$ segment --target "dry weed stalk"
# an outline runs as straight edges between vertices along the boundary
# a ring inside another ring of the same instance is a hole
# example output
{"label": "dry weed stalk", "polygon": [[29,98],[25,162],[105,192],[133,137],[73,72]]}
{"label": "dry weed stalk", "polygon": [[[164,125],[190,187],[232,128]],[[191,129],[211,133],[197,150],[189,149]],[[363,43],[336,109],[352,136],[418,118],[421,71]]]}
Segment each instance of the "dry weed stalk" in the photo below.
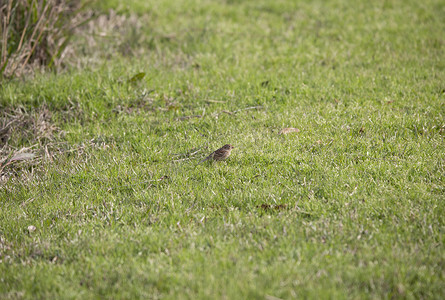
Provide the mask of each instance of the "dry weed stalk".
{"label": "dry weed stalk", "polygon": [[1,39],[0,72],[1,77],[10,77],[19,75],[30,69],[32,65],[59,67],[70,39],[73,33],[74,28],[82,24],[91,18],[91,14],[87,16],[80,14],[81,6],[79,0],[6,0],[4,4],[0,4],[0,33]]}

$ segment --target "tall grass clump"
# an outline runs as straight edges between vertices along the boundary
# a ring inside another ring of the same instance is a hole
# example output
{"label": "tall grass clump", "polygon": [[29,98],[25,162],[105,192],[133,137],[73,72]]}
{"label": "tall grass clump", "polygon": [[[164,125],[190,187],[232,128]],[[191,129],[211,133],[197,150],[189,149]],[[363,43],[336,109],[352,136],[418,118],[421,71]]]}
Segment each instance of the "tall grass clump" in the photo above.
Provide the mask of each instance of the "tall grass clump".
{"label": "tall grass clump", "polygon": [[58,67],[62,66],[63,59],[68,49],[70,40],[73,35],[74,28],[86,21],[88,17],[81,13],[83,6],[80,0],[2,0],[0,3],[0,39],[1,43],[0,64],[0,78],[7,78],[18,76],[39,66]]}

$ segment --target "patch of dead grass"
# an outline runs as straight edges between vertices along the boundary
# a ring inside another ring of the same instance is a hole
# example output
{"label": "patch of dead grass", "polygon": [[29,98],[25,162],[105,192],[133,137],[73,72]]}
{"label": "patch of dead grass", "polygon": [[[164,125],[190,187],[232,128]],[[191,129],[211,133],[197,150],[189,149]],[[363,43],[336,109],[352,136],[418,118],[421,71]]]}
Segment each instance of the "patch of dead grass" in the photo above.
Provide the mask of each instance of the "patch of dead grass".
{"label": "patch of dead grass", "polygon": [[39,108],[29,111],[23,107],[19,107],[12,109],[4,109],[0,114],[0,180],[4,181],[21,169],[28,169],[33,167],[43,157],[51,158],[49,147],[63,133],[52,121],[52,114],[46,105]]}
{"label": "patch of dead grass", "polygon": [[46,141],[53,141],[56,132],[59,132],[59,128],[52,122],[52,112],[44,105],[39,108],[31,111],[26,110],[24,107],[20,107],[13,109],[4,109],[0,114],[0,149],[3,151],[15,146],[20,143],[28,142],[28,144],[42,144]]}

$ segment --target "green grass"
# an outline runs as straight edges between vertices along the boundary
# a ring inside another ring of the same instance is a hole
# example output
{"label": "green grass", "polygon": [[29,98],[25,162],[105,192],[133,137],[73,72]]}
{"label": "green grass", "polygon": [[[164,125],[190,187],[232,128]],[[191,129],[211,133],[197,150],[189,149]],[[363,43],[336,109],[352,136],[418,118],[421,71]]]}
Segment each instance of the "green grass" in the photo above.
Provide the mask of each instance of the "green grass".
{"label": "green grass", "polygon": [[[445,104],[445,7],[441,1],[224,1],[155,1],[150,4],[140,0],[124,6],[115,0],[102,3],[100,9],[116,8],[121,15],[138,14],[143,25],[116,39],[102,39],[92,54],[79,38],[85,61],[94,55],[95,62],[81,69],[72,68],[61,74],[38,74],[32,78],[2,83],[0,90],[0,107],[10,112],[20,106],[29,118],[46,109],[50,112],[46,120],[58,128],[50,136],[25,134],[17,127],[4,147],[14,150],[32,146],[39,159],[6,166],[0,188],[0,298],[114,298],[268,299],[272,296],[280,298],[399,298],[444,299],[445,253],[444,249],[445,213]],[[228,142],[236,147],[227,162],[196,165],[201,158]],[[284,135],[277,134],[283,127],[297,127],[301,132]],[[141,71],[147,74],[139,81],[127,80]],[[33,233],[27,232],[30,225],[37,227]]]}

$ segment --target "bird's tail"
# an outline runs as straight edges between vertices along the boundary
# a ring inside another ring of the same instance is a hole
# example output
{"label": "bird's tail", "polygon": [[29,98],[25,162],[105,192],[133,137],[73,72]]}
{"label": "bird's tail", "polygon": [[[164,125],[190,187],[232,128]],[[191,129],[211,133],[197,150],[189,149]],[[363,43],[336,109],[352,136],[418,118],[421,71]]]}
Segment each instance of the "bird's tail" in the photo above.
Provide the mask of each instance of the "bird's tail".
{"label": "bird's tail", "polygon": [[209,156],[199,162],[198,165],[212,158],[212,155],[209,155]]}
{"label": "bird's tail", "polygon": [[199,162],[198,165],[208,160],[210,158],[208,157],[204,159]]}

